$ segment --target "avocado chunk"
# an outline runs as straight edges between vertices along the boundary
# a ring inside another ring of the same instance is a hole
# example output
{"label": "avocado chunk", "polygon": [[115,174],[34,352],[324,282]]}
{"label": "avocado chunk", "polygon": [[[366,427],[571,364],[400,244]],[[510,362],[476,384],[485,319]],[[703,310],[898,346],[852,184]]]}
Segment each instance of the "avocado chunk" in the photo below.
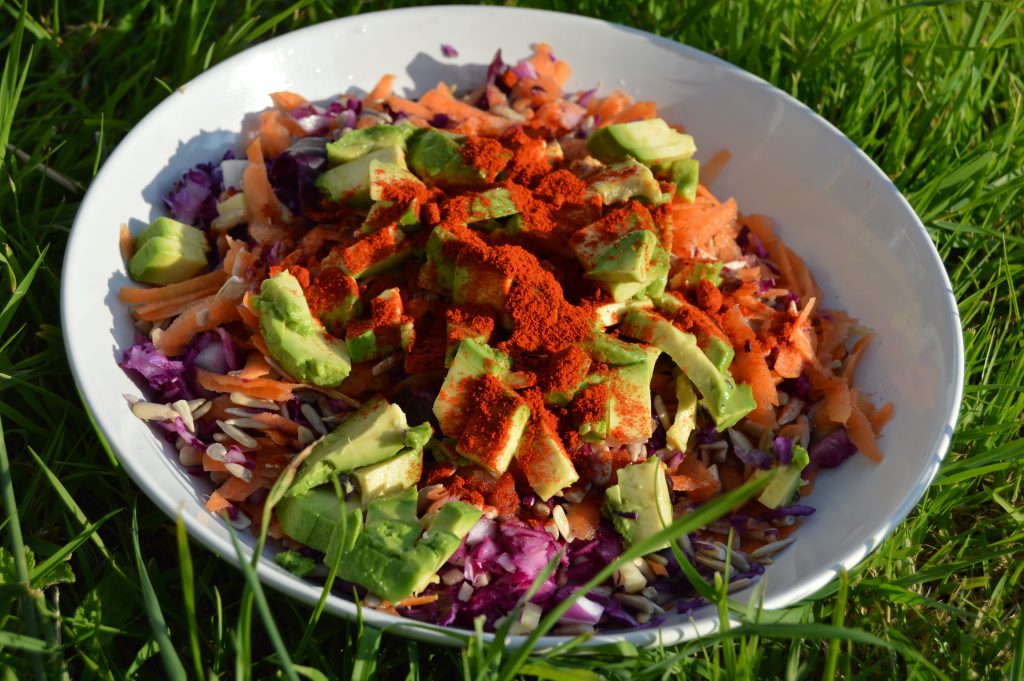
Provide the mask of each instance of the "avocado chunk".
{"label": "avocado chunk", "polygon": [[348,538],[347,545],[351,545],[361,530],[363,518],[362,512],[357,505],[339,499],[332,487],[323,487],[307,491],[301,495],[284,497],[275,507],[275,513],[282,530],[291,538],[315,550],[327,553],[331,545],[333,536],[337,542],[337,535],[344,531]]}
{"label": "avocado chunk", "polygon": [[474,223],[490,219],[496,219],[508,217],[520,212],[512,199],[510,192],[505,187],[496,187],[479,193],[472,197],[469,204],[467,222]]}
{"label": "avocado chunk", "polygon": [[667,320],[652,312],[634,309],[625,314],[620,330],[625,335],[655,344],[671,356],[678,367],[697,388],[701,395],[701,403],[711,416],[719,430],[732,426],[756,407],[750,386],[743,384],[737,385],[728,374],[718,370],[712,362],[698,347],[696,337],[679,329]]}
{"label": "avocado chunk", "polygon": [[359,362],[382,358],[400,350],[405,351],[411,345],[414,335],[413,320],[405,314],[399,289],[393,288],[382,292],[371,301],[371,319],[349,324],[346,333],[346,344],[353,362]]}
{"label": "avocado chunk", "polygon": [[315,182],[325,199],[332,202],[361,207],[369,207],[372,201],[371,194],[371,187],[375,173],[387,172],[387,164],[397,166],[402,169],[406,167],[404,153],[401,147],[396,145],[376,149],[357,159],[332,168],[319,176]]}
{"label": "avocado chunk", "polygon": [[644,230],[625,234],[617,241],[600,255],[596,264],[587,274],[588,278],[606,282],[647,282],[654,250],[658,248],[658,240],[653,232]]}
{"label": "avocado chunk", "polygon": [[420,286],[437,293],[450,293],[453,284],[455,265],[454,261],[446,255],[446,244],[456,245],[461,243],[460,239],[448,229],[441,225],[437,225],[432,230],[425,245],[426,261],[421,269],[418,282]]}
{"label": "avocado chunk", "polygon": [[420,205],[418,199],[414,198],[403,206],[396,207],[396,202],[387,200],[377,200],[371,207],[364,222],[356,232],[358,234],[371,234],[383,228],[396,226],[406,233],[414,233],[422,227],[419,217]]}
{"label": "avocado chunk", "polygon": [[699,182],[699,160],[691,158],[685,158],[657,164],[653,167],[657,175],[665,177],[675,185],[675,196],[682,198],[691,203],[695,200]]}
{"label": "avocado chunk", "polygon": [[603,327],[608,327],[616,325],[620,323],[624,314],[633,307],[650,310],[656,305],[652,300],[627,300],[621,302],[605,303],[594,308],[594,314],[599,323]]}
{"label": "avocado chunk", "polygon": [[653,205],[663,204],[664,198],[661,189],[650,168],[632,159],[628,159],[612,164],[589,179],[589,184],[585,193],[585,198],[599,197],[604,205],[622,203],[634,198],[643,199]]}
{"label": "avocado chunk", "polygon": [[469,308],[450,307],[446,312],[446,344],[445,367],[449,367],[454,359],[461,341],[467,338],[471,338],[483,344],[489,343],[494,332],[495,324],[494,317],[480,310]]}
{"label": "avocado chunk", "polygon": [[792,449],[792,457],[790,463],[783,465],[778,465],[772,469],[766,470],[759,469],[754,472],[753,478],[760,478],[777,471],[774,478],[764,489],[758,499],[759,502],[768,508],[773,509],[787,505],[793,498],[801,483],[801,472],[809,463],[809,454],[801,445],[793,444]]}
{"label": "avocado chunk", "polygon": [[128,264],[129,273],[135,281],[164,285],[180,282],[192,277],[207,267],[210,247],[205,234],[201,230],[169,218],[161,217],[148,226],[135,240],[135,252]]}
{"label": "avocado chunk", "polygon": [[605,395],[606,405],[602,414],[596,418],[584,422],[580,428],[581,437],[588,441],[609,441],[613,443],[643,442],[649,439],[653,433],[650,385],[656,362],[663,350],[655,346],[637,345],[645,355],[643,361],[608,369],[599,394]]}
{"label": "avocado chunk", "polygon": [[697,406],[697,396],[689,379],[680,372],[675,377],[674,386],[677,403],[676,413],[672,424],[666,431],[667,444],[672,451],[686,452],[689,438],[696,426]]}
{"label": "avocado chunk", "polygon": [[511,360],[508,355],[472,338],[465,338],[459,344],[457,351],[433,406],[433,412],[437,419],[442,432],[449,437],[457,438],[462,432],[469,417],[476,409],[471,400],[472,387],[475,380],[486,375],[494,375],[503,381],[511,370]]}
{"label": "avocado chunk", "polygon": [[413,245],[406,237],[405,233],[396,223],[378,230],[348,246],[336,248],[321,264],[338,266],[355,279],[359,280],[382,273],[396,266],[413,253]]}
{"label": "avocado chunk", "polygon": [[313,444],[310,454],[302,465],[286,496],[296,496],[325,483],[335,474],[346,473],[363,466],[371,465],[395,456],[405,447],[404,434],[408,426],[406,416],[398,405],[389,403],[383,397],[377,396],[365,403],[336,428]]}
{"label": "avocado chunk", "polygon": [[[623,539],[627,548],[652,536],[672,523],[672,508],[666,476],[660,458],[652,457],[642,463],[628,465],[618,470],[618,484],[607,488],[604,510]],[[669,546],[668,542],[653,548],[657,551]]]}
{"label": "avocado chunk", "polygon": [[502,320],[505,326],[509,326],[511,321],[505,318],[506,299],[514,282],[513,277],[488,264],[482,263],[466,254],[459,255],[453,270],[452,281],[452,297],[457,305],[481,305],[502,313]]}
{"label": "avocado chunk", "polygon": [[396,125],[378,125],[367,128],[348,131],[337,140],[327,144],[326,148],[329,165],[334,166],[359,159],[371,151],[388,147],[395,147],[404,148],[407,141],[418,128],[408,123],[400,123]]}
{"label": "avocado chunk", "polygon": [[274,555],[274,562],[281,567],[298,577],[304,577],[312,573],[316,568],[316,561],[297,552],[292,550],[285,550]]}
{"label": "avocado chunk", "polygon": [[619,339],[596,328],[583,345],[584,350],[588,353],[590,357],[599,362],[612,365],[625,365],[643,361],[647,358],[647,354],[642,346]]}
{"label": "avocado chunk", "polygon": [[710,336],[707,347],[703,349],[706,355],[715,366],[717,370],[723,373],[727,372],[735,355],[735,350],[731,344],[716,336]]}
{"label": "avocado chunk", "polygon": [[546,391],[543,397],[546,404],[564,407],[570,403],[579,391],[594,383],[599,382],[600,378],[589,373],[592,364],[591,356],[585,349],[575,345],[570,345],[550,357],[548,374],[560,377],[554,385],[543,386]]}
{"label": "avocado chunk", "polygon": [[473,167],[463,156],[461,150],[462,137],[434,129],[427,129],[410,140],[408,144],[408,160],[411,170],[420,178],[429,185],[441,184],[455,186],[482,186],[486,184],[487,172]]}
{"label": "avocado chunk", "polygon": [[539,418],[530,420],[516,453],[516,460],[520,469],[526,477],[530,485],[542,501],[546,501],[577,481],[579,477],[557,433],[549,422]]}
{"label": "avocado chunk", "polygon": [[339,574],[346,581],[357,584],[394,603],[423,591],[440,568],[457,550],[465,536],[482,515],[480,510],[468,504],[455,501],[444,504],[425,531],[416,514],[417,490],[410,489],[397,495],[375,499],[368,506],[366,523],[353,548],[341,563]]}
{"label": "avocado chunk", "polygon": [[369,466],[360,467],[352,472],[352,477],[360,494],[361,502],[364,506],[375,498],[403,491],[415,485],[421,477],[423,468],[423,448],[406,448],[392,458]]}
{"label": "avocado chunk", "polygon": [[588,149],[594,157],[606,163],[610,163],[631,157],[644,164],[650,164],[660,160],[688,158],[697,150],[692,136],[673,130],[664,120],[656,118],[606,126],[595,131],[588,140]]}
{"label": "avocado chunk", "polygon": [[360,314],[362,309],[357,282],[340,268],[332,267],[323,267],[313,281],[312,289],[321,293],[321,297],[324,301],[321,308],[315,314],[328,330],[334,331],[344,327],[351,320]]}
{"label": "avocado chunk", "polygon": [[326,333],[321,324],[311,313],[299,282],[286,270],[263,281],[260,295],[253,300],[259,312],[259,324],[261,333],[272,356],[289,374],[302,381],[322,386],[337,386],[348,376],[351,369],[351,362],[344,342]]}
{"label": "avocado chunk", "polygon": [[531,410],[522,397],[504,385],[491,373],[475,380],[465,397],[473,408],[457,441],[456,449],[458,453],[497,476],[504,473],[518,448],[530,416]]}

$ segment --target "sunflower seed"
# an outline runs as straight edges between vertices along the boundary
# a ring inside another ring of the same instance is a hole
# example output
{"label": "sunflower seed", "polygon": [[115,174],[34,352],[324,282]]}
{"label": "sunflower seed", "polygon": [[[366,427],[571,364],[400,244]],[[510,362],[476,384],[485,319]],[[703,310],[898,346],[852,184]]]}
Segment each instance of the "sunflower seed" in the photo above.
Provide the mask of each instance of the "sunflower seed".
{"label": "sunflower seed", "polygon": [[450,586],[458,583],[463,580],[464,576],[463,572],[457,568],[452,568],[441,575],[441,582],[446,585]]}
{"label": "sunflower seed", "polygon": [[253,472],[241,464],[235,463],[226,463],[225,468],[230,474],[246,483],[250,482],[253,476]]}
{"label": "sunflower seed", "polygon": [[231,300],[241,298],[245,291],[245,283],[242,278],[232,275],[223,283],[215,296],[215,300]]}
{"label": "sunflower seed", "polygon": [[198,449],[187,444],[179,449],[179,461],[182,466],[190,467],[198,465],[202,463],[202,456]]}
{"label": "sunflower seed", "polygon": [[592,587],[590,593],[597,595],[604,596],[610,596],[612,593],[612,588],[605,586],[599,586]]}
{"label": "sunflower seed", "polygon": [[219,428],[228,436],[246,448],[255,448],[257,444],[256,440],[248,434],[231,424],[220,420],[215,421]]}
{"label": "sunflower seed", "polygon": [[229,436],[221,432],[217,432],[212,435],[212,439],[217,443],[230,443],[234,440]]}
{"label": "sunflower seed", "polygon": [[567,543],[571,543],[574,539],[564,508],[560,505],[556,504],[552,509],[552,519],[560,535],[564,538]]}
{"label": "sunflower seed", "polygon": [[399,362],[399,354],[393,354],[383,359],[374,365],[371,369],[371,375],[378,376],[394,368]]}
{"label": "sunflower seed", "polygon": [[304,426],[300,425],[299,424],[297,432],[297,438],[300,445],[305,446],[310,444],[316,440],[316,438],[312,431]]}
{"label": "sunflower seed", "polygon": [[653,399],[652,403],[659,422],[664,429],[669,430],[671,423],[667,408],[661,396],[656,394]]}
{"label": "sunflower seed", "polygon": [[206,449],[206,455],[217,461],[224,461],[227,450],[223,444],[219,443],[210,444]]}
{"label": "sunflower seed", "polygon": [[559,531],[556,524],[552,520],[544,524],[544,530],[548,532],[557,543],[559,536]]}
{"label": "sunflower seed", "polygon": [[459,601],[465,602],[469,601],[473,594],[475,590],[473,586],[467,582],[464,582],[457,593],[457,597]]}
{"label": "sunflower seed", "polygon": [[778,419],[778,425],[784,425],[790,423],[798,418],[804,406],[804,402],[797,398],[791,398],[784,408]]}
{"label": "sunflower seed", "polygon": [[633,565],[637,568],[648,582],[655,581],[656,576],[651,568],[643,558],[635,558],[633,561]]}
{"label": "sunflower seed", "polygon": [[783,539],[768,543],[751,552],[750,555],[753,558],[759,558],[771,556],[785,548],[794,542],[796,540],[792,537],[788,537]]}
{"label": "sunflower seed", "polygon": [[756,580],[747,577],[733,580],[727,586],[727,592],[731,593],[743,589],[750,585]]}
{"label": "sunflower seed", "polygon": [[535,630],[539,624],[541,615],[543,611],[541,606],[528,601],[523,607],[520,617],[521,624],[529,631]]}
{"label": "sunflower seed", "polygon": [[225,413],[238,417],[243,418],[250,418],[256,414],[261,413],[247,409],[235,407],[224,408]]}
{"label": "sunflower seed", "polygon": [[595,629],[592,625],[581,623],[570,623],[561,625],[555,629],[553,633],[560,635],[576,637],[594,633]]}
{"label": "sunflower seed", "polygon": [[260,430],[266,430],[271,429],[271,426],[263,422],[253,418],[235,418],[226,420],[224,423],[240,428],[246,428]]}
{"label": "sunflower seed", "polygon": [[178,412],[166,404],[160,404],[140,401],[132,404],[131,409],[132,413],[138,418],[150,421],[172,421],[179,417]]}
{"label": "sunflower seed", "polygon": [[382,605],[383,603],[382,599],[374,594],[370,593],[364,598],[363,603],[366,607],[376,608]]}
{"label": "sunflower seed", "polygon": [[213,407],[213,403],[210,401],[203,401],[205,402],[196,408],[192,409],[192,415],[194,420],[201,418],[207,414]]}
{"label": "sunflower seed", "polygon": [[278,404],[272,401],[255,398],[239,392],[232,392],[229,396],[230,401],[241,406],[256,409],[274,410],[278,408]]}
{"label": "sunflower seed", "polygon": [[639,595],[634,595],[621,593],[617,593],[612,596],[614,598],[628,607],[639,612],[649,614],[653,614],[655,604],[647,598]]}
{"label": "sunflower seed", "polygon": [[122,395],[125,398],[129,405],[130,405],[143,401],[140,397],[130,394],[126,393]]}
{"label": "sunflower seed", "polygon": [[474,581],[474,585],[477,587],[484,587],[490,584],[490,574],[485,572],[478,574]]}
{"label": "sunflower seed", "polygon": [[648,586],[643,589],[641,593],[644,597],[652,600],[656,598],[659,594],[658,590],[652,586]]}
{"label": "sunflower seed", "polygon": [[246,513],[239,511],[236,517],[232,519],[229,518],[229,521],[234,528],[239,530],[243,530],[249,527],[252,523],[251,519]]}
{"label": "sunflower seed", "polygon": [[210,316],[210,312],[209,308],[203,308],[195,313],[195,320],[197,325],[201,327],[205,327],[209,322]]}
{"label": "sunflower seed", "polygon": [[616,572],[613,577],[613,582],[627,594],[637,593],[647,586],[647,580],[639,569],[632,563],[624,563]]}
{"label": "sunflower seed", "polygon": [[[698,553],[694,558],[695,562],[702,564],[724,574],[726,573],[726,564],[722,561],[714,559]],[[736,571],[731,566],[728,571],[730,576]]]}
{"label": "sunflower seed", "polygon": [[640,455],[644,450],[644,445],[641,443],[630,443],[625,446],[630,456],[631,463],[635,463],[639,460]]}
{"label": "sunflower seed", "polygon": [[175,410],[181,418],[185,426],[190,432],[195,433],[195,425],[192,412],[187,401],[183,400],[178,400],[171,404],[171,408]]}
{"label": "sunflower seed", "polygon": [[651,561],[659,564],[663,566],[668,566],[669,562],[668,558],[657,553],[647,554],[646,558]]}
{"label": "sunflower seed", "polygon": [[326,434],[327,430],[320,416],[310,404],[303,403],[300,408],[301,412],[306,418],[315,431],[322,435]]}

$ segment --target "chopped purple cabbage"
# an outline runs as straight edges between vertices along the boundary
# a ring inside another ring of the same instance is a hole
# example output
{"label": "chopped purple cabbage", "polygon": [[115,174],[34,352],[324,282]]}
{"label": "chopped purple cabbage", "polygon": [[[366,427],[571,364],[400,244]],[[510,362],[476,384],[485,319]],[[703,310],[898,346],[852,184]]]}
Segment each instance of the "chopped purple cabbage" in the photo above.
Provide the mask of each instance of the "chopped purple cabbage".
{"label": "chopped purple cabbage", "polygon": [[307,137],[295,141],[285,152],[279,154],[269,162],[268,177],[276,196],[294,213],[303,214],[305,206],[314,207],[319,206],[319,192],[314,183],[316,178],[326,167],[326,139],[322,137]]}
{"label": "chopped purple cabbage", "polygon": [[[217,217],[217,202],[223,187],[223,179],[219,162],[201,164],[185,172],[165,198],[164,202],[172,217],[183,223],[202,228],[208,228],[212,220]],[[222,160],[235,157],[232,152],[228,151]]]}
{"label": "chopped purple cabbage", "polygon": [[833,468],[838,466],[857,451],[857,447],[851,442],[845,428],[839,427],[809,447],[808,452],[811,462],[822,468]]}
{"label": "chopped purple cabbage", "polygon": [[758,449],[745,449],[737,447],[733,449],[737,457],[745,464],[764,470],[770,469],[774,465],[775,460],[772,454]]}
{"label": "chopped purple cabbage", "polygon": [[767,520],[789,516],[797,517],[812,515],[817,510],[810,506],[798,504],[792,505],[769,510],[759,516],[760,519]]}
{"label": "chopped purple cabbage", "polygon": [[197,392],[191,387],[186,379],[186,364],[182,361],[170,359],[157,350],[148,338],[135,344],[125,352],[124,359],[120,366],[125,370],[132,370],[142,376],[160,401],[169,402],[181,399],[192,399],[198,396]]}
{"label": "chopped purple cabbage", "polygon": [[780,465],[788,465],[792,458],[792,439],[782,436],[778,436],[774,438],[772,445],[772,450],[777,457]]}
{"label": "chopped purple cabbage", "polygon": [[451,58],[458,57],[459,55],[458,51],[451,45],[446,43],[441,43],[441,52],[444,57]]}

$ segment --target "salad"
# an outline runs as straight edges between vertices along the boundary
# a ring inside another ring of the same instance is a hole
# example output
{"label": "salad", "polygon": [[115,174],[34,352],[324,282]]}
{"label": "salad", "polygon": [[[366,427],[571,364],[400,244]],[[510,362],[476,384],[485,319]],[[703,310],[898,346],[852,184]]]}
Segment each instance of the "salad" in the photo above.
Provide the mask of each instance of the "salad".
{"label": "salad", "polygon": [[181,466],[215,485],[205,505],[241,529],[269,514],[269,535],[280,544],[277,563],[301,576],[320,579],[333,567],[345,593],[356,593],[364,605],[441,625],[494,628],[506,620],[547,565],[555,566],[511,626],[522,634],[624,551],[710,500],[758,476],[774,476],[757,498],[671,546],[662,543],[577,600],[554,632],[567,634],[657,624],[669,612],[688,612],[703,603],[683,568],[740,590],[758,578],[812,507],[805,503],[820,469],[837,467],[856,452],[881,461],[876,440],[894,405],[877,406],[852,383],[855,369],[873,334],[842,311],[821,309],[818,287],[804,262],[775,236],[768,217],[740,213],[735,199],[719,200],[701,182],[693,137],[659,118],[653,102],[633,101],[625,92],[565,91],[572,69],[541,43],[528,58],[506,65],[499,50],[476,90],[456,93],[443,82],[415,99],[398,95],[388,74],[365,96],[346,94],[323,106],[290,92],[276,92],[245,149],[186,171],[165,199],[168,213],[135,236],[122,226],[121,248],[134,284],[120,290],[139,331],[121,366],[145,386],[146,397],[127,396],[132,411],[176,444]]}

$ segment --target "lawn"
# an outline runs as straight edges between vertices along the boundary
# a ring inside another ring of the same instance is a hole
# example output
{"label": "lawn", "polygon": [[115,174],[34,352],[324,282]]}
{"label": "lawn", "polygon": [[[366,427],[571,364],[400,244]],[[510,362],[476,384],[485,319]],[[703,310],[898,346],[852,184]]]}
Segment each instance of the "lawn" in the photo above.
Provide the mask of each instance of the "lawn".
{"label": "lawn", "polygon": [[879,0],[646,2],[555,2],[553,8],[602,17],[679,40],[749,70],[792,94],[838,126],[891,176],[926,224],[952,278],[964,325],[967,385],[957,433],[937,479],[914,512],[872,556],[842,580],[787,611],[779,624],[740,627],[713,638],[668,649],[614,649],[583,656],[572,650],[520,659],[480,646],[466,652],[421,645],[326,616],[272,592],[254,593],[240,572],[184,538],[177,526],[142,496],[95,433],[79,400],[65,357],[59,314],[60,271],[66,239],[84,190],[114,146],[156,103],[203,70],[261,40],[330,18],[407,3],[348,3],[306,0],[291,5],[255,0],[235,3],[135,0],[30,2],[23,17],[18,1],[0,0],[0,47],[5,59],[0,94],[0,427],[0,678],[278,678],[508,679],[520,675],[551,679],[1024,678],[1024,496],[1020,485],[1024,468],[1024,343],[1017,285],[1024,282],[1024,148],[1021,76],[1024,71],[1024,6],[1017,2],[915,2],[900,6]]}

